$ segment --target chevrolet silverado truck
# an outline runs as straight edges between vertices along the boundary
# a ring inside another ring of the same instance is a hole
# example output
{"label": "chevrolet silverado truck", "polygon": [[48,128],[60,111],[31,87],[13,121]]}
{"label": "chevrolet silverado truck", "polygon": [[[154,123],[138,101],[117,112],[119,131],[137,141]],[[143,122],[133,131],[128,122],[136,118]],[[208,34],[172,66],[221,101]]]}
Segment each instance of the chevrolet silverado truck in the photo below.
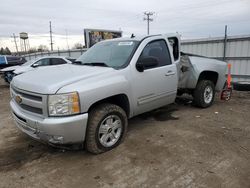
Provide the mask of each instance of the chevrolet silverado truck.
{"label": "chevrolet silverado truck", "polygon": [[227,63],[212,59],[184,54],[180,54],[180,41],[177,33],[167,35],[157,35],[141,37],[122,38],[103,41],[96,44],[79,57],[74,64],[67,64],[39,69],[14,77],[10,87],[11,99],[10,104],[14,120],[18,128],[33,138],[52,145],[62,145],[82,143],[89,152],[96,154],[110,150],[120,144],[126,135],[128,119],[141,114],[175,102],[177,94],[188,93],[193,95],[195,105],[202,108],[209,107],[214,102],[215,92],[221,92],[226,81],[226,75]]}

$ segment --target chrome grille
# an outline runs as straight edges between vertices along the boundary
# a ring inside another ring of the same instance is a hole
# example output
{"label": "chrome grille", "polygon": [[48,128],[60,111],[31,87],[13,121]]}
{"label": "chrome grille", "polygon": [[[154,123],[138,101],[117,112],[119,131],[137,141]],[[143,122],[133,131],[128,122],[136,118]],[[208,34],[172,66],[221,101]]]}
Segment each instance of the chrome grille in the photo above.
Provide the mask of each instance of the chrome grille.
{"label": "chrome grille", "polygon": [[[43,103],[44,102],[46,101],[45,97],[47,96],[43,95],[42,95],[25,91],[19,89],[12,86],[11,89],[11,94],[12,100],[14,100],[17,105],[24,110],[29,112],[41,115],[44,115],[45,111]],[[17,100],[18,99],[20,100]]]}
{"label": "chrome grille", "polygon": [[41,108],[32,107],[24,104],[20,104],[21,108],[26,109],[24,110],[30,111],[34,113],[41,114],[43,114],[43,112]]}

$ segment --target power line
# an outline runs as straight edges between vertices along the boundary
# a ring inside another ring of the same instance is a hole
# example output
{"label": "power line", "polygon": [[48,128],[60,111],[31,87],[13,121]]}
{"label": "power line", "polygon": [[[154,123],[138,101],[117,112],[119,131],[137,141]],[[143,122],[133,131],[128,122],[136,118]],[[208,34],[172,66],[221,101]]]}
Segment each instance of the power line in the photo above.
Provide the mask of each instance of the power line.
{"label": "power line", "polygon": [[51,21],[49,22],[50,32],[50,41],[51,51],[53,51],[53,45],[52,34],[52,30]]}
{"label": "power line", "polygon": [[149,17],[151,16],[155,13],[153,12],[144,12],[144,14],[146,17],[145,16],[143,20],[145,21],[146,19],[147,23],[147,33],[149,36],[149,23],[153,21],[153,19]]}

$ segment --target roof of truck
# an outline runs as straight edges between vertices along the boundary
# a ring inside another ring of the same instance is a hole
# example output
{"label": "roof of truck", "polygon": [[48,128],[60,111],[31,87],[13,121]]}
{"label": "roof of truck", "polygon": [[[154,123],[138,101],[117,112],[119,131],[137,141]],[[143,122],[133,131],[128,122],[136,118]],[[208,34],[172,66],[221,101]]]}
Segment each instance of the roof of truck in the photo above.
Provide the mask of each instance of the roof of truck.
{"label": "roof of truck", "polygon": [[[148,35],[134,35],[134,37],[123,37],[119,38],[111,39],[110,40],[125,41],[131,40],[136,41],[141,41],[145,39],[146,38],[158,36],[169,37],[179,36],[178,35],[177,33],[167,33],[169,34],[164,34]],[[130,35],[132,36],[134,34]],[[104,40],[107,41],[108,41],[108,40]]]}

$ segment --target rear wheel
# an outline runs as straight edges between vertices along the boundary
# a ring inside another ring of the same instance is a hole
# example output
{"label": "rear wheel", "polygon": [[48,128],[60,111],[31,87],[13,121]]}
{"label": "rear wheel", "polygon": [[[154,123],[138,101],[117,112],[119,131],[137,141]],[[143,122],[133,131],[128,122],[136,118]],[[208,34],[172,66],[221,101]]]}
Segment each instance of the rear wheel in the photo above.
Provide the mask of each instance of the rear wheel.
{"label": "rear wheel", "polygon": [[123,109],[116,105],[112,104],[104,104],[97,106],[95,109],[90,112],[86,136],[86,149],[90,152],[96,154],[102,153],[106,151],[110,150],[119,145],[123,140],[125,136],[127,129],[127,118],[126,114]]}
{"label": "rear wheel", "polygon": [[200,81],[199,81],[193,94],[194,100],[194,104],[199,107],[203,108],[207,108],[207,107],[211,106],[214,100],[215,92],[215,87],[213,82],[209,80],[202,80]]}

